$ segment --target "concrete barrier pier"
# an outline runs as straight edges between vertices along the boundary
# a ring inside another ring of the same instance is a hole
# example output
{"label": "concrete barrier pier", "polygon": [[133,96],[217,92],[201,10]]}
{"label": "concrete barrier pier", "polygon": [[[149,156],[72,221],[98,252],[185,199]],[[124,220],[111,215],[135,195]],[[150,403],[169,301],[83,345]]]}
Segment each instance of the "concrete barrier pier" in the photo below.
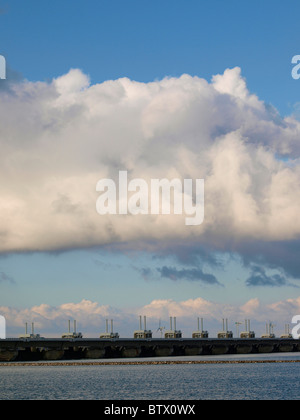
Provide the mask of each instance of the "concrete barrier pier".
{"label": "concrete barrier pier", "polygon": [[58,360],[104,359],[123,358],[138,358],[183,356],[253,354],[291,352],[300,352],[300,344],[299,340],[289,339],[206,339],[201,339],[83,339],[14,339],[0,340],[0,362]]}

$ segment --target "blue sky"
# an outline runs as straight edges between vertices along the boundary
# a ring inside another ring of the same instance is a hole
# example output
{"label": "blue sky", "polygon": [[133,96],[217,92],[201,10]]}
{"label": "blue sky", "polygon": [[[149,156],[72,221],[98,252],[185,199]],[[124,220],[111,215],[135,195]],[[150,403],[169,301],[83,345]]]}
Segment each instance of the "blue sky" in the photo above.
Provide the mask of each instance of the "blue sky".
{"label": "blue sky", "polygon": [[[11,79],[48,82],[65,74],[71,69],[80,69],[90,77],[92,84],[127,77],[131,80],[147,83],[169,76],[178,78],[184,73],[211,81],[212,75],[221,74],[228,68],[240,67],[250,92],[277,109],[283,117],[294,113],[299,101],[300,82],[291,79],[292,57],[300,52],[300,35],[299,26],[300,4],[290,0],[284,2],[277,0],[227,0],[84,0],[1,0],[0,5],[3,12],[0,16],[0,53],[6,57],[9,69],[8,75]],[[170,252],[164,256],[141,249],[139,254],[104,251],[101,247],[46,253],[23,252],[19,253],[7,252],[0,259],[0,289],[0,305],[24,308],[44,303],[55,306],[68,302],[78,302],[85,299],[121,308],[145,305],[156,299],[189,300],[200,296],[206,300],[240,305],[255,297],[268,303],[300,295],[287,279],[283,287],[250,287],[245,284],[247,279],[257,280],[257,269],[246,261],[254,252],[246,249],[242,258],[227,254],[226,248],[222,258],[226,261],[222,267],[212,264],[203,258],[200,269],[217,277],[222,286],[213,286],[181,278],[183,264],[179,257]],[[266,275],[279,286],[278,271],[271,252],[266,257],[266,273],[258,275],[260,280]],[[160,277],[158,269],[162,267],[173,268],[179,276],[177,281]],[[293,286],[298,276],[291,276]]]}
{"label": "blue sky", "polygon": [[5,13],[1,18],[0,36],[2,53],[6,55],[10,66],[30,80],[42,80],[51,79],[65,73],[72,67],[82,69],[91,76],[93,83],[126,76],[132,79],[146,82],[169,75],[176,76],[186,73],[210,79],[212,75],[223,72],[225,68],[241,67],[250,89],[285,114],[289,114],[298,100],[299,86],[290,78],[292,57],[299,53],[299,33],[298,18],[300,5],[293,1],[267,0],[262,1],[182,0],[130,0],[126,1],[114,0],[63,1],[33,0],[26,2],[19,0],[2,1]]}

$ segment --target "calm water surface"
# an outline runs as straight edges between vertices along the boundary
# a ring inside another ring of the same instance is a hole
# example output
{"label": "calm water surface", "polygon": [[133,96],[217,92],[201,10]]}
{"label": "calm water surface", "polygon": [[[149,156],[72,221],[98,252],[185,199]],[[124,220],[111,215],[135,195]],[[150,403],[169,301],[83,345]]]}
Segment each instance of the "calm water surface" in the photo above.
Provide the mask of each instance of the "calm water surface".
{"label": "calm water surface", "polygon": [[[300,375],[300,364],[252,364],[222,365],[178,365],[120,366],[39,366],[38,362],[35,366],[26,367],[22,366],[0,367],[0,400],[12,399],[25,400],[86,400],[90,399],[107,400],[171,400],[246,399],[257,400],[261,399],[276,400],[298,400],[300,395],[299,379]],[[149,360],[255,360],[300,360],[300,354],[289,354],[278,355],[206,357],[190,357],[154,359]]]}

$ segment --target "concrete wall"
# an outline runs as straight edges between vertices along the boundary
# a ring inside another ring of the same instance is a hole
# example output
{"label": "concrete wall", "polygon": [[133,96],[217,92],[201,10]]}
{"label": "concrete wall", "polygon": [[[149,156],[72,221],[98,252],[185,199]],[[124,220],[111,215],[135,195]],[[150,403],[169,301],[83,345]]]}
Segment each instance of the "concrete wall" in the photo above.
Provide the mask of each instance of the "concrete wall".
{"label": "concrete wall", "polygon": [[51,339],[31,340],[9,339],[7,340],[0,340],[0,361],[19,361],[56,360],[104,359],[110,358],[166,357],[179,356],[221,355],[232,354],[258,354],[265,353],[300,352],[300,341],[289,339],[171,339],[173,340],[159,339],[136,340],[128,339],[111,340],[89,339]]}

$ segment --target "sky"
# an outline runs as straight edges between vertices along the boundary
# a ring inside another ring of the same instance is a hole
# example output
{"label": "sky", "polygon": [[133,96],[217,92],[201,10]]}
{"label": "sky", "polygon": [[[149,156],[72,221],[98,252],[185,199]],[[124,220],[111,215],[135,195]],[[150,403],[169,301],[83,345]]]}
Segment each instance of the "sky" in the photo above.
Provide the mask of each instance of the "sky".
{"label": "sky", "polygon": [[[69,318],[76,318],[85,335],[97,336],[105,326],[105,317],[114,317],[121,334],[129,336],[138,325],[138,315],[148,315],[151,329],[156,330],[160,318],[167,325],[169,316],[177,316],[186,336],[195,328],[197,316],[204,317],[212,333],[220,328],[222,318],[229,318],[232,330],[235,322],[251,318],[257,331],[262,333],[266,321],[275,321],[279,334],[300,310],[300,271],[299,164],[300,142],[299,102],[300,81],[292,78],[292,58],[300,53],[298,20],[300,5],[292,1],[150,0],[71,0],[1,0],[0,5],[0,52],[7,60],[7,80],[0,80],[0,239],[0,313],[6,316],[9,335],[21,334],[25,322],[35,322],[42,335],[56,336],[63,332]],[[96,183],[103,178],[117,179],[118,171],[128,171],[130,179],[205,179],[205,219],[201,227],[187,227],[179,216],[100,216],[96,211]]]}

